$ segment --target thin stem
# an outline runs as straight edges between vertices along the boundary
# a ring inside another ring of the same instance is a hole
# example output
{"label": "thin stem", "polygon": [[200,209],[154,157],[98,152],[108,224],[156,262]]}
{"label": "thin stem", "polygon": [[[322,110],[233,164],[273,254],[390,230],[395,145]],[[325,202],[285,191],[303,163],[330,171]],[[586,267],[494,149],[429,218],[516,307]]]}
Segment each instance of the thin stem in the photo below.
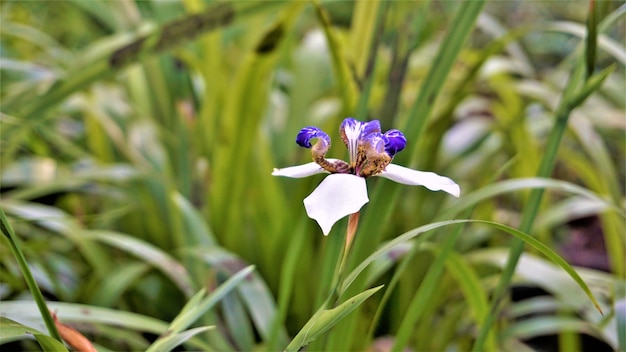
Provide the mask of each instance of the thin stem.
{"label": "thin stem", "polygon": [[347,231],[346,230],[345,242],[334,274],[330,292],[328,299],[324,303],[324,309],[336,306],[340,298],[339,291],[340,285],[344,278],[346,265],[350,252],[351,245],[357,230],[360,213],[358,212],[349,215]]}
{"label": "thin stem", "polygon": [[60,336],[40,290],[29,268],[23,253],[18,239],[9,223],[3,210],[0,207],[0,226],[1,232],[7,237],[12,252],[22,272],[27,285],[30,291],[33,296],[47,328],[52,337],[62,343],[63,342]]}
{"label": "thin stem", "polygon": [[358,223],[360,215],[360,213],[359,212],[349,215],[348,225],[347,229],[345,246],[344,247],[343,260],[343,264],[345,264],[345,259],[348,255],[350,248],[358,227]]}

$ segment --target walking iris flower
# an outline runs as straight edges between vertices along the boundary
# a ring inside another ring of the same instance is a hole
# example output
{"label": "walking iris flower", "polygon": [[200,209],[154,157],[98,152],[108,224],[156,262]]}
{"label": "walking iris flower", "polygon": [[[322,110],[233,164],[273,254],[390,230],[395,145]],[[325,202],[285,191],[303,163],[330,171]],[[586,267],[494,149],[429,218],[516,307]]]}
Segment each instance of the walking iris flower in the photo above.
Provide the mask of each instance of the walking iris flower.
{"label": "walking iris flower", "polygon": [[[406,139],[400,131],[393,129],[381,134],[380,121],[363,122],[347,117],[340,126],[340,135],[349,152],[349,163],[342,160],[324,158],[331,145],[330,137],[318,127],[305,127],[297,134],[296,143],[302,147],[310,148],[314,162],[296,166],[273,170],[272,175],[299,178],[307,177],[315,174],[330,173],[304,201],[305,208],[309,217],[317,221],[324,234],[328,235],[333,225],[343,217],[357,212],[369,201],[365,179],[372,176],[381,176],[399,183],[410,185],[421,185],[433,191],[444,191],[456,197],[460,196],[460,188],[455,182],[448,178],[433,173],[414,170],[390,163],[395,155],[406,147]],[[311,139],[317,139],[315,145],[311,144]]]}

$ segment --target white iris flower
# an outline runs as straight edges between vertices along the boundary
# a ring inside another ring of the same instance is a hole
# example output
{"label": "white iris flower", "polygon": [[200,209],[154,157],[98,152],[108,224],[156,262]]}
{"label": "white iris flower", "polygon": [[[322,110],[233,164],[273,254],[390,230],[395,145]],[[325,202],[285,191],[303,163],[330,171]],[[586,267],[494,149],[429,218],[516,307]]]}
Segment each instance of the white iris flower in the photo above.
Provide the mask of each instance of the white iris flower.
{"label": "white iris flower", "polygon": [[[372,176],[381,176],[402,184],[423,186],[433,191],[444,191],[456,197],[460,195],[460,187],[449,178],[430,172],[423,172],[391,164],[394,155],[406,147],[406,139],[399,130],[390,130],[381,134],[380,121],[361,122],[352,118],[345,118],[340,127],[341,138],[349,150],[349,163],[336,159],[326,159],[325,155],[330,147],[330,137],[317,127],[305,127],[299,133],[295,142],[303,147],[312,149],[313,162],[301,165],[274,170],[271,175],[300,178],[322,173],[330,173],[311,194],[303,200],[309,218],[316,220],[325,235],[329,233],[333,225],[343,217],[357,212],[369,201],[365,178]],[[311,139],[317,139],[315,146],[310,143]]]}

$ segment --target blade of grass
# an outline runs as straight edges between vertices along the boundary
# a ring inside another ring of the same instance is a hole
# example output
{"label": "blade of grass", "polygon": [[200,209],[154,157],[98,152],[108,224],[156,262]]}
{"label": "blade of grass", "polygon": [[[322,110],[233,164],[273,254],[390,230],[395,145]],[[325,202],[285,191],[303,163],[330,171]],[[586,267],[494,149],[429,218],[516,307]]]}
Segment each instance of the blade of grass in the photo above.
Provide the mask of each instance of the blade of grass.
{"label": "blade of grass", "polygon": [[[285,37],[291,29],[303,6],[301,2],[284,7],[279,17],[258,36],[254,48],[247,53],[240,70],[236,74],[233,91],[238,93],[227,97],[219,128],[222,141],[213,153],[214,174],[221,177],[215,177],[210,201],[213,207],[214,218],[226,220],[215,224],[216,234],[230,233],[235,234],[243,233],[241,218],[242,214],[241,209],[245,209],[247,200],[245,196],[251,184],[249,176],[254,171],[232,173],[232,162],[238,161],[249,165],[254,154],[254,147],[262,121],[261,117],[265,111],[271,83],[270,77]],[[235,250],[245,258],[254,258],[255,252],[254,247],[249,244],[249,238],[242,240],[237,236],[223,236],[220,240],[225,247]],[[263,246],[263,252],[269,252],[270,241],[260,237],[258,245]],[[222,206],[229,203],[228,207]]]}
{"label": "blade of grass", "polygon": [[322,309],[315,313],[302,329],[298,333],[284,351],[298,351],[320,336],[331,328],[347,315],[355,309],[368,298],[382,288],[383,285],[367,290],[347,300],[335,308],[327,310]]}
{"label": "blade of grass", "polygon": [[605,199],[592,191],[569,182],[545,178],[523,178],[521,179],[513,179],[498,182],[482,188],[463,196],[463,201],[453,205],[436,218],[439,220],[446,219],[455,217],[464,210],[483,201],[506,193],[528,189],[546,189],[560,191],[569,194],[577,195],[592,200],[617,213],[626,218],[626,211],[619,206]]}
{"label": "blade of grass", "polygon": [[331,23],[328,15],[324,8],[315,0],[313,3],[316,14],[324,32],[330,51],[334,72],[343,102],[341,116],[350,116],[356,105],[356,98],[358,90],[356,83],[353,79],[345,59],[343,51],[343,47],[339,42],[331,28]]}
{"label": "blade of grass", "polygon": [[591,0],[589,4],[589,15],[587,19],[587,25],[586,27],[587,31],[586,40],[585,65],[585,78],[587,79],[592,76],[595,69],[596,57],[598,35],[597,31],[598,23],[598,16],[599,16],[595,2],[595,0]]}
{"label": "blade of grass", "polygon": [[[424,126],[433,109],[436,99],[452,67],[482,8],[484,1],[468,1],[460,4],[451,23],[454,23],[443,40],[433,64],[422,84],[420,92],[404,122],[400,120],[398,125],[405,127],[401,128],[408,140],[413,141],[413,146],[406,160],[417,160],[420,152],[416,148]],[[380,184],[375,188],[370,197],[372,204],[386,204],[377,217],[365,216],[361,227],[368,230],[368,236],[358,235],[353,245],[353,260],[358,260],[365,257],[380,240],[384,233],[383,228],[394,212],[401,187],[393,187],[392,191]]]}
{"label": "blade of grass", "polygon": [[574,331],[594,336],[594,330],[590,324],[577,318],[558,316],[540,316],[528,318],[509,327],[503,332],[503,339],[517,338],[522,340],[529,339],[534,337],[561,333],[564,331]]}
{"label": "blade of grass", "polygon": [[254,345],[255,338],[251,322],[248,318],[242,303],[237,295],[233,293],[223,297],[220,303],[220,308],[227,331],[231,331],[232,339],[235,345],[238,350],[252,350]]}
{"label": "blade of grass", "polygon": [[[63,321],[92,324],[104,324],[123,329],[134,330],[140,332],[146,332],[154,334],[165,334],[168,330],[168,324],[160,320],[147,316],[131,312],[82,304],[55,302],[50,302],[49,308],[63,317]],[[31,325],[36,324],[40,318],[31,301],[3,301],[0,307],[0,312],[3,317],[7,317],[20,322],[27,321]],[[198,350],[206,350],[205,344],[195,338],[188,342]],[[115,338],[114,334],[111,338]]]}
{"label": "blade of grass", "polygon": [[[271,292],[261,277],[255,277],[255,280],[249,279],[239,285],[237,289],[238,295],[246,306],[248,314],[254,324],[256,330],[264,342],[268,343],[270,339],[271,330],[274,325],[274,321],[278,321],[278,312]],[[277,332],[277,343],[283,345],[287,343],[288,339],[286,331],[282,325],[278,325]],[[255,276],[254,272],[251,276]]]}
{"label": "blade of grass", "polygon": [[[484,1],[469,1],[461,3],[450,23],[454,24],[452,25],[442,42],[439,50],[433,61],[433,67],[422,83],[420,92],[409,113],[406,121],[400,121],[403,130],[411,140],[418,141],[426,122],[435,104],[438,95],[441,90],[452,67],[456,60],[461,48],[469,35],[484,4]],[[413,147],[410,150],[410,159],[414,161],[419,154],[418,143],[413,143]]]}
{"label": "blade of grass", "polygon": [[[438,285],[438,281],[444,267],[446,261],[462,231],[462,226],[455,226],[447,239],[441,247],[434,263],[430,266],[426,276],[421,283],[417,292],[414,296],[406,310],[405,314],[395,338],[392,351],[397,352],[403,350],[408,343],[416,323],[426,310],[429,305],[428,302],[432,299]],[[482,320],[482,316],[478,318]]]}
{"label": "blade of grass", "polygon": [[3,344],[31,337],[35,337],[43,351],[68,351],[64,344],[53,338],[40,332],[40,331],[12,320],[5,317],[0,317],[0,345]]}
{"label": "blade of grass", "polygon": [[[367,63],[363,75],[364,87],[359,97],[355,115],[360,118],[365,119],[367,115],[368,104],[374,80],[374,74],[378,55],[378,43],[381,39],[387,12],[387,1],[378,2],[376,14],[369,22],[371,41],[367,55],[361,55],[364,57],[368,58]],[[367,7],[374,7],[372,3],[368,3]],[[354,39],[355,43],[358,39]]]}
{"label": "blade of grass", "polygon": [[[537,174],[540,177],[549,177],[552,172],[561,140],[566,129],[571,111],[577,107],[574,102],[581,104],[583,99],[575,98],[584,93],[585,97],[589,95],[590,91],[583,89],[582,93],[579,88],[594,80],[594,76],[590,76],[587,80],[583,81],[585,58],[581,58],[569,79],[558,107],[555,113],[555,120],[554,125],[549,135]],[[494,323],[498,314],[507,288],[512,279],[516,267],[524,248],[524,241],[516,240],[511,244],[510,256],[494,292],[494,298],[490,313],[480,330],[472,351],[481,351],[487,335]],[[538,212],[543,194],[543,189],[532,190],[523,211],[520,227],[521,232],[529,232],[532,228],[535,219]],[[595,44],[597,42],[591,40],[587,43]],[[587,48],[587,50],[595,50],[595,48]],[[597,82],[594,86],[600,85]]]}
{"label": "blade of grass", "polygon": [[233,290],[250,274],[254,271],[254,266],[249,266],[241,270],[231,277],[210,294],[206,295],[205,289],[200,290],[183,308],[177,317],[170,324],[168,330],[169,334],[162,336],[153,343],[148,350],[151,351],[159,351],[162,347],[171,343],[170,340],[177,339],[176,335],[187,328],[222,299],[226,295]]}
{"label": "blade of grass", "polygon": [[[349,273],[339,287],[339,295],[345,294],[350,286],[354,283],[357,278],[372,262],[390,251],[397,245],[405,242],[419,235],[444,226],[461,222],[458,220],[448,220],[424,225],[407,232],[397,237],[386,243],[362,261],[360,262],[358,266]],[[420,236],[420,240],[424,240],[428,235]]]}
{"label": "blade of grass", "polygon": [[286,258],[281,268],[280,279],[280,283],[278,297],[278,310],[275,318],[272,324],[270,336],[267,349],[272,350],[285,349],[280,345],[279,334],[286,317],[289,304],[292,293],[295,286],[297,263],[300,258],[305,242],[305,237],[301,235],[305,226],[303,221],[299,221],[297,227],[294,232],[296,235],[291,237],[288,249],[286,251]]}
{"label": "blade of grass", "polygon": [[[473,314],[476,326],[481,326],[482,322],[488,311],[488,298],[484,289],[476,272],[462,256],[454,251],[450,251],[446,257],[445,264],[447,270],[454,279],[459,285],[459,289],[463,294]],[[497,351],[495,333],[488,338],[485,351]],[[441,255],[441,251],[439,247],[427,244],[424,247],[429,250],[434,251],[436,255]]]}
{"label": "blade of grass", "polygon": [[185,267],[184,267],[176,260],[160,249],[146,242],[134,237],[124,234],[116,233],[112,231],[106,231],[94,230],[85,233],[85,237],[97,240],[136,256],[146,262],[149,263],[160,270],[175,283],[184,294],[190,297],[192,292],[193,287],[191,278]]}
{"label": "blade of grass", "polygon": [[622,297],[614,303],[615,310],[617,335],[618,339],[619,350],[626,350],[626,297]]}
{"label": "blade of grass", "polygon": [[[392,250],[396,246],[428,231],[450,225],[468,223],[484,224],[498,229],[514,236],[524,243],[531,246],[540,252],[564,270],[578,285],[585,293],[597,309],[602,312],[599,303],[585,282],[571,266],[555,252],[544,244],[526,233],[505,225],[490,221],[476,220],[448,220],[424,225],[395,238],[388,242],[367,258],[355,269],[349,274],[339,290],[343,293],[346,289],[363,270],[376,259]],[[415,322],[423,312],[425,308],[424,302],[430,293],[425,287],[434,288],[439,277],[439,272],[431,269],[425,279],[407,311],[405,318],[395,339],[394,350],[401,350],[407,343]],[[449,239],[447,248],[443,246],[438,256],[444,263],[448,253],[443,250],[451,251],[454,241]],[[424,240],[428,236],[421,236],[420,240]],[[452,235],[454,239],[460,232]]]}
{"label": "blade of grass", "polygon": [[[467,223],[478,223],[491,226],[508,233],[536,249],[564,270],[578,285],[585,293],[600,312],[602,311],[598,302],[585,282],[571,266],[555,252],[541,242],[529,235],[508,226],[489,221],[475,220],[450,220],[430,224],[419,227],[391,240],[367,258],[354,270],[349,274],[341,287],[339,292],[344,292],[347,288],[364,269],[375,260],[390,251],[399,244],[407,241],[425,232],[449,225]],[[437,283],[440,271],[431,269],[422,283],[418,292],[412,301],[395,339],[394,350],[401,350],[409,340],[414,325],[424,311],[425,307],[424,303]],[[444,250],[450,252],[455,241],[447,240],[448,247],[442,247],[438,257],[443,263],[448,254]],[[452,239],[456,238],[460,233],[460,231],[452,235]],[[424,240],[429,236],[421,236],[420,240]]]}
{"label": "blade of grass", "polygon": [[171,351],[176,347],[184,343],[194,336],[201,333],[216,328],[213,326],[203,326],[184,331],[174,334],[169,335],[167,339],[161,340],[159,344],[154,344],[149,347],[146,351]]}
{"label": "blade of grass", "polygon": [[124,264],[123,267],[112,273],[99,282],[99,285],[90,302],[99,306],[114,307],[121,299],[122,294],[134,286],[151,268],[147,263],[141,262],[135,262],[133,263]]}
{"label": "blade of grass", "polygon": [[[374,333],[374,324],[376,324],[381,314],[383,309],[403,274],[412,261],[412,258],[416,256],[418,252],[416,243],[413,243],[405,259],[401,260],[400,266],[398,268],[394,273],[385,293],[377,310],[376,315],[371,324],[370,331],[368,335],[371,339]],[[445,215],[438,218],[442,219],[447,219],[458,216],[461,214],[463,218],[467,218],[472,214],[477,203],[468,202],[467,208],[464,208],[456,213],[452,213],[447,216]],[[499,178],[506,170],[510,169],[516,158],[513,158],[499,168],[497,172],[491,176],[491,179],[485,181],[485,184],[490,184]],[[494,334],[490,334],[487,341],[487,348],[491,348],[491,350],[495,350]],[[471,201],[471,195],[478,192],[482,192],[479,190],[464,197],[463,201],[459,204],[463,204],[468,201],[468,197]],[[447,242],[456,242],[456,234],[448,238]],[[484,315],[476,316],[476,319],[482,321]],[[455,227],[457,232],[461,230],[461,226],[459,225]],[[437,261],[441,261],[440,256],[437,256]],[[435,299],[432,294],[429,300]],[[425,286],[423,282],[421,287]],[[416,295],[420,295],[419,291]]]}
{"label": "blade of grass", "polygon": [[[257,2],[232,4],[228,3],[217,3],[202,13],[190,15],[159,27],[155,27],[152,31],[119,47],[107,54],[85,63],[81,67],[58,80],[42,95],[28,104],[19,104],[21,96],[3,102],[3,110],[19,116],[23,118],[23,122],[17,129],[13,131],[3,153],[3,164],[12,159],[28,131],[52,115],[46,113],[46,110],[60,103],[71,94],[85,88],[95,81],[114,74],[127,65],[138,60],[147,55],[155,55],[191,39],[201,33],[213,30],[230,24],[234,21],[241,20],[259,11],[265,11],[281,4],[280,0],[266,3]],[[24,93],[31,95],[31,91]]]}
{"label": "blade of grass", "polygon": [[[366,2],[355,2],[351,23],[350,36],[352,39],[350,42],[351,46],[350,51],[354,66],[353,65],[355,75],[363,77],[367,77],[367,63],[371,61],[371,57],[368,53],[376,52],[376,40],[372,38],[378,34],[376,26],[374,26],[381,14],[380,9],[380,0],[375,0]],[[355,116],[363,116],[358,114]]]}
{"label": "blade of grass", "polygon": [[29,268],[25,257],[21,248],[20,242],[13,230],[7,219],[3,209],[0,207],[0,229],[3,235],[7,238],[12,252],[19,266],[25,281],[35,301],[40,312],[41,316],[45,323],[49,333],[54,339],[61,343],[62,341],[45,301],[42,293]]}

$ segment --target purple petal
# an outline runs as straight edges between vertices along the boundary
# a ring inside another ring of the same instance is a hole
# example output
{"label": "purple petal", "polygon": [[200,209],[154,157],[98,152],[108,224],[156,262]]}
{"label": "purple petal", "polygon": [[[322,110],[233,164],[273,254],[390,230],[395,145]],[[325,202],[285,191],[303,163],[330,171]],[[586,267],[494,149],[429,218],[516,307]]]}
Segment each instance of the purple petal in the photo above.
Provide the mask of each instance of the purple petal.
{"label": "purple petal", "polygon": [[354,133],[356,132],[356,133],[360,134],[362,123],[359,121],[350,117],[348,117],[343,120],[340,126],[340,133],[349,137]]}
{"label": "purple petal", "polygon": [[384,133],[385,146],[385,150],[392,158],[397,153],[404,149],[406,145],[406,139],[400,130],[393,129]]}
{"label": "purple petal", "polygon": [[349,152],[349,160],[352,165],[357,159],[359,141],[363,125],[361,122],[352,118],[345,118],[340,127],[340,133],[341,137]]}
{"label": "purple petal", "polygon": [[361,134],[360,137],[362,140],[366,140],[368,136],[369,136],[374,133],[376,133],[380,134],[381,133],[381,129],[380,122],[377,120],[371,120],[373,121],[366,122],[362,124]]}
{"label": "purple petal", "polygon": [[317,138],[325,144],[325,147],[329,147],[331,142],[330,138],[327,134],[317,127],[309,126],[301,129],[296,138],[296,142],[299,146],[307,148],[311,148],[313,146],[310,142],[311,139]]}
{"label": "purple petal", "polygon": [[378,153],[382,153],[386,151],[386,141],[382,134],[380,133],[373,133],[366,137],[366,143],[367,145]]}

